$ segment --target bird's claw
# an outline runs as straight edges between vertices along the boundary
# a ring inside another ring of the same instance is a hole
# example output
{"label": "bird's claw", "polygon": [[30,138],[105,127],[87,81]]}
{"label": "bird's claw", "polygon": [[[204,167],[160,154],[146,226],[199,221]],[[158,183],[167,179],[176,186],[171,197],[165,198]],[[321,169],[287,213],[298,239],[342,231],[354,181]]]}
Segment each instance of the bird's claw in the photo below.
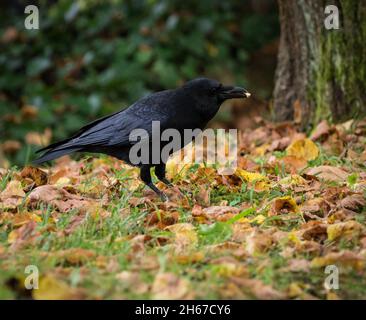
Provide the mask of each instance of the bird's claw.
{"label": "bird's claw", "polygon": [[162,201],[165,202],[169,201],[169,199],[167,195],[165,193],[161,192],[160,191],[159,195]]}

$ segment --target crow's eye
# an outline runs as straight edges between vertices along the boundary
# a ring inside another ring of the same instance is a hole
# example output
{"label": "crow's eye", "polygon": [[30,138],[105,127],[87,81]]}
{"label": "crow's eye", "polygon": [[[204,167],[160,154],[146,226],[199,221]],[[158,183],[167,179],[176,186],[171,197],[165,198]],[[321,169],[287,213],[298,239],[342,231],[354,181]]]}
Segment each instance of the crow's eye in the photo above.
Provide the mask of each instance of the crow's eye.
{"label": "crow's eye", "polygon": [[219,85],[219,86],[211,88],[210,91],[211,95],[212,93],[213,95],[218,93],[222,87],[222,84]]}

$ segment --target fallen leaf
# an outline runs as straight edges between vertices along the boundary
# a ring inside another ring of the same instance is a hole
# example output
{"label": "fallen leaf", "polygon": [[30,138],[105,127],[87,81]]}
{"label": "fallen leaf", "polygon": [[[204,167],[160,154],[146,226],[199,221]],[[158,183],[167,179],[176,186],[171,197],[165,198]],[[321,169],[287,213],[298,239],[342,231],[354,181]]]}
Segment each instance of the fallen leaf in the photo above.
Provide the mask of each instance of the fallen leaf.
{"label": "fallen leaf", "polygon": [[52,254],[50,257],[53,258],[55,257],[58,261],[63,261],[68,263],[72,265],[81,265],[94,258],[95,258],[96,254],[94,251],[81,248],[69,248],[71,249],[62,250]]}
{"label": "fallen leaf", "polygon": [[327,121],[326,120],[322,120],[317,126],[311,135],[310,138],[311,139],[314,141],[321,139],[323,139],[329,135],[331,129]]}
{"label": "fallen leaf", "polygon": [[366,200],[364,196],[360,194],[354,194],[349,196],[348,196],[341,200],[341,201],[340,205],[344,208],[355,211],[356,212],[361,211],[366,205]]}
{"label": "fallen leaf", "polygon": [[26,168],[25,166],[21,172],[21,177],[24,178],[28,178],[34,181],[35,185],[38,186],[45,185],[47,182],[48,178],[47,173],[43,171],[38,168],[27,166]]}
{"label": "fallen leaf", "polygon": [[143,281],[143,280],[138,272],[124,271],[122,271],[116,275],[116,278],[122,287],[135,293],[136,294],[142,294],[147,293],[149,289],[149,285]]}
{"label": "fallen leaf", "polygon": [[176,275],[172,273],[158,273],[156,276],[152,286],[152,295],[153,299],[162,300],[188,299],[193,299],[193,293],[189,287],[189,282],[183,278],[181,278]]}
{"label": "fallen leaf", "polygon": [[80,196],[72,194],[62,188],[58,188],[52,185],[44,185],[36,188],[32,191],[29,195],[30,204],[34,206],[42,202],[56,207],[59,211],[64,212],[69,211],[73,209],[81,209],[86,210],[92,203],[92,199],[86,199]]}
{"label": "fallen leaf", "polygon": [[308,161],[313,160],[317,158],[319,154],[319,150],[315,143],[309,139],[304,138],[306,139],[300,139],[295,141],[286,149],[287,153],[287,155],[302,158]]}
{"label": "fallen leaf", "polygon": [[1,192],[0,197],[1,202],[0,203],[0,209],[5,210],[14,209],[18,206],[23,202],[25,196],[25,192],[24,192],[20,181],[15,180],[11,180],[7,185],[5,189]]}
{"label": "fallen leaf", "polygon": [[311,268],[319,268],[324,267],[328,265],[334,265],[355,268],[353,269],[359,270],[363,270],[365,263],[364,259],[357,254],[351,251],[347,250],[342,250],[344,251],[330,253],[322,257],[318,257],[314,258],[311,262]]}
{"label": "fallen leaf", "polygon": [[248,277],[249,273],[247,269],[243,263],[238,261],[238,260],[230,256],[224,256],[226,257],[221,257],[210,261],[210,264],[215,266],[214,267],[215,273],[223,277]]}
{"label": "fallen leaf", "polygon": [[254,229],[253,231],[249,233],[245,240],[245,246],[246,250],[250,255],[254,255],[263,253],[267,251],[272,245],[273,243],[273,239],[271,235],[267,232],[265,232],[259,229]]}
{"label": "fallen leaf", "polygon": [[305,259],[291,259],[290,261],[289,259],[288,265],[282,270],[285,272],[309,272],[310,266],[310,261],[309,261]]}
{"label": "fallen leaf", "polygon": [[204,208],[202,211],[203,216],[207,219],[209,220],[222,221],[226,221],[232,218],[240,212],[241,211],[237,208],[229,206],[210,206],[212,207]]}
{"label": "fallen leaf", "polygon": [[192,224],[186,223],[177,223],[179,224],[174,224],[165,228],[166,230],[171,231],[174,235],[174,242],[175,248],[177,255],[178,253],[182,254],[195,247],[198,241],[198,237],[195,228]]}
{"label": "fallen leaf", "polygon": [[318,178],[328,181],[340,182],[344,182],[346,181],[349,174],[347,172],[340,168],[331,166],[323,165],[325,166],[322,166],[310,168],[306,171],[306,174],[310,175],[315,176]]}
{"label": "fallen leaf", "polygon": [[84,298],[83,297],[82,293],[78,290],[69,286],[69,285],[53,276],[49,275],[40,278],[39,283],[39,288],[32,291],[32,295],[34,299],[39,300],[71,300]]}
{"label": "fallen leaf", "polygon": [[1,147],[4,153],[8,154],[12,154],[17,152],[21,148],[21,144],[19,141],[15,140],[8,140],[4,142]]}
{"label": "fallen leaf", "polygon": [[271,208],[269,212],[268,213],[269,216],[273,216],[281,214],[298,213],[299,209],[297,205],[295,200],[292,197],[288,196],[283,196],[285,197],[280,197],[273,200]]}
{"label": "fallen leaf", "polygon": [[359,223],[355,221],[351,220],[349,221],[343,222],[330,225],[327,228],[328,240],[332,241],[342,237],[343,238],[345,238],[349,240],[353,238],[357,238],[361,235],[364,230],[364,227]]}
{"label": "fallen leaf", "polygon": [[281,162],[284,164],[286,172],[295,173],[299,172],[307,166],[307,160],[303,159],[305,158],[300,158],[296,156],[290,155],[288,155],[280,159],[280,164]]}
{"label": "fallen leaf", "polygon": [[253,296],[258,299],[264,300],[268,300],[275,299],[273,300],[284,299],[285,295],[279,291],[273,288],[272,286],[264,284],[262,281],[254,279],[248,279],[236,277],[231,277],[230,280],[234,282],[240,288]]}
{"label": "fallen leaf", "polygon": [[37,132],[28,132],[25,137],[27,144],[30,144],[38,146],[45,146],[51,143],[52,133],[50,129],[48,128],[46,128],[43,133]]}
{"label": "fallen leaf", "polygon": [[255,189],[257,191],[261,191],[268,190],[270,186],[269,181],[269,179],[265,176],[259,173],[246,171],[247,170],[240,169],[238,168],[235,173],[236,176],[240,177],[245,181],[249,183],[254,183]]}

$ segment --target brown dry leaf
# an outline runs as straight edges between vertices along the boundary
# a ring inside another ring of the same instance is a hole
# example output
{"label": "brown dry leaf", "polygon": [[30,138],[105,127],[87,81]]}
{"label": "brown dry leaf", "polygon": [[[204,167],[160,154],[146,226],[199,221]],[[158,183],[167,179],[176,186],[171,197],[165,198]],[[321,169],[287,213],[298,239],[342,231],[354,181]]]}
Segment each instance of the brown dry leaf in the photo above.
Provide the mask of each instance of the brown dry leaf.
{"label": "brown dry leaf", "polygon": [[355,221],[351,220],[349,221],[343,222],[330,225],[327,228],[328,240],[332,241],[337,239],[340,238],[345,238],[349,240],[353,238],[358,238],[364,231],[364,227],[359,223]]}
{"label": "brown dry leaf", "polygon": [[284,272],[309,272],[310,266],[310,261],[309,261],[305,259],[296,259],[296,258],[288,261],[288,266],[287,266],[284,268],[283,269]]}
{"label": "brown dry leaf", "polygon": [[305,240],[298,243],[295,246],[295,248],[296,252],[305,254],[310,255],[318,255],[321,253],[322,249],[322,245],[315,241],[311,240]]}
{"label": "brown dry leaf", "polygon": [[72,194],[65,190],[51,185],[44,185],[36,188],[32,191],[29,195],[30,204],[34,206],[41,202],[57,207],[58,211],[65,212],[75,209],[87,209],[92,203],[92,199],[86,199],[82,197]]}
{"label": "brown dry leaf", "polygon": [[241,245],[236,242],[228,241],[218,244],[212,245],[210,245],[206,247],[207,252],[212,253],[222,254],[225,253],[229,253],[233,251],[235,251],[241,248]]}
{"label": "brown dry leaf", "polygon": [[38,112],[38,108],[34,106],[30,105],[24,105],[23,107],[22,105],[21,111],[22,117],[25,119],[31,119],[31,120],[37,117]]}
{"label": "brown dry leaf", "polygon": [[268,232],[266,232],[256,228],[251,232],[248,235],[245,240],[245,247],[248,254],[253,255],[260,254],[265,252],[271,247],[273,243],[273,239],[272,235]]}
{"label": "brown dry leaf", "polygon": [[41,216],[31,212],[23,212],[21,213],[11,214],[11,217],[7,217],[9,218],[7,220],[13,224],[11,225],[15,228],[19,227],[29,222],[30,221],[40,222],[42,221]]}
{"label": "brown dry leaf", "polygon": [[7,44],[11,42],[12,42],[17,39],[20,33],[19,32],[16,27],[10,26],[12,27],[7,27],[4,31],[1,38],[1,42],[5,43],[3,44]]}
{"label": "brown dry leaf", "polygon": [[358,270],[362,270],[365,264],[365,260],[359,255],[351,251],[347,250],[342,250],[344,251],[330,253],[322,257],[318,257],[314,258],[311,262],[311,268],[319,268],[324,267],[328,265],[334,265],[354,268],[354,269]]}
{"label": "brown dry leaf", "polygon": [[189,282],[185,279],[181,278],[176,275],[172,273],[160,273],[156,275],[156,276],[152,286],[152,295],[153,299],[171,300],[180,299],[193,299],[193,293],[190,289]]}
{"label": "brown dry leaf", "polygon": [[307,166],[307,162],[304,158],[300,158],[296,156],[288,155],[284,157],[279,160],[285,165],[285,168],[286,172],[295,173],[299,172]]}
{"label": "brown dry leaf", "polygon": [[315,143],[309,139],[300,139],[295,141],[286,149],[287,151],[287,155],[302,158],[308,161],[313,160],[317,158],[319,154],[319,150]]}
{"label": "brown dry leaf", "polygon": [[135,293],[136,294],[142,294],[147,293],[149,289],[149,285],[144,282],[141,278],[140,274],[137,272],[126,271],[122,271],[116,275],[116,278],[124,289],[129,290]]}
{"label": "brown dry leaf", "polygon": [[306,216],[310,218],[316,218],[312,215],[315,215],[319,217],[324,217],[327,213],[328,215],[330,209],[330,205],[322,198],[315,198],[307,201],[303,203],[300,207],[301,212]]}
{"label": "brown dry leaf", "polygon": [[70,173],[68,169],[66,168],[62,168],[58,170],[50,175],[49,180],[49,182],[52,186],[52,184],[56,184],[59,179],[65,177]]}
{"label": "brown dry leaf", "polygon": [[325,153],[329,155],[337,155],[337,156],[341,154],[344,148],[344,144],[340,137],[338,132],[336,130],[333,134],[329,135],[325,142],[322,143],[322,146]]}
{"label": "brown dry leaf", "polygon": [[199,191],[197,195],[196,196],[196,200],[201,204],[205,206],[211,205],[210,204],[210,189],[208,188],[204,185],[200,185],[199,187]]}
{"label": "brown dry leaf", "polygon": [[203,216],[209,220],[222,221],[226,221],[232,218],[240,212],[241,211],[237,208],[229,206],[210,206],[212,207],[205,208],[202,210]]}
{"label": "brown dry leaf", "polygon": [[283,196],[285,197],[280,197],[273,200],[271,208],[269,212],[268,211],[268,216],[273,216],[281,214],[298,213],[299,209],[296,203],[295,199],[289,196]]}
{"label": "brown dry leaf", "polygon": [[262,281],[254,279],[248,279],[236,277],[231,277],[230,279],[240,288],[249,294],[254,296],[255,298],[263,300],[268,300],[275,299],[273,300],[283,299],[285,298],[285,294],[279,291],[278,291],[271,286],[269,285],[265,285]]}
{"label": "brown dry leaf", "polygon": [[352,210],[356,212],[360,211],[364,207],[366,206],[366,200],[364,196],[360,194],[355,194],[351,195],[346,197],[347,198],[342,199],[340,203],[341,207],[345,208],[349,210]]}
{"label": "brown dry leaf", "polygon": [[271,151],[282,151],[284,150],[290,145],[291,141],[290,137],[284,137],[273,141],[269,149]]}
{"label": "brown dry leaf", "polygon": [[225,256],[210,261],[210,264],[215,265],[215,272],[219,275],[223,277],[248,277],[249,273],[244,263],[238,261],[238,260],[231,256]]}
{"label": "brown dry leaf", "polygon": [[188,223],[179,223],[167,227],[164,229],[171,231],[174,235],[174,247],[177,254],[183,253],[181,254],[183,254],[188,251],[195,247],[198,241],[198,237],[195,228],[192,224]]}
{"label": "brown dry leaf", "polygon": [[189,254],[175,254],[170,257],[172,261],[173,261],[180,264],[188,264],[197,263],[203,261],[205,257],[203,253],[199,251],[195,252],[189,252]]}
{"label": "brown dry leaf", "polygon": [[32,293],[33,298],[37,300],[70,300],[79,299],[83,298],[83,294],[80,290],[70,287],[69,285],[53,276],[47,274],[47,276],[40,278],[39,284],[39,288],[37,290],[33,290]]}
{"label": "brown dry leaf", "polygon": [[322,120],[317,126],[311,135],[310,138],[311,139],[314,141],[325,138],[329,135],[331,129],[327,121],[326,120]]}
{"label": "brown dry leaf", "polygon": [[45,185],[47,182],[48,178],[47,173],[43,171],[38,168],[27,166],[26,168],[25,166],[21,172],[21,176],[23,179],[28,178],[32,180],[35,184],[37,186]]}
{"label": "brown dry leaf", "polygon": [[323,180],[329,181],[340,182],[344,182],[346,181],[349,174],[344,170],[340,168],[326,165],[322,166],[310,168],[306,171],[306,174],[310,175],[315,176]]}
{"label": "brown dry leaf", "polygon": [[327,237],[327,225],[326,225],[320,221],[310,221],[305,224],[301,226],[301,228],[297,233],[299,237],[301,237],[306,240],[314,240],[318,242],[324,242]]}
{"label": "brown dry leaf", "polygon": [[5,189],[1,192],[0,197],[0,209],[5,210],[12,210],[14,209],[22,203],[25,196],[25,192],[24,192],[20,181],[15,180],[11,180],[7,185]]}
{"label": "brown dry leaf", "polygon": [[1,147],[3,152],[6,154],[11,154],[15,153],[21,148],[21,144],[19,141],[15,140],[8,140],[4,142]]}
{"label": "brown dry leaf", "polygon": [[73,233],[77,228],[78,227],[85,221],[85,215],[83,214],[79,214],[81,215],[77,215],[73,217],[72,217],[68,225],[65,229],[65,231],[64,229],[65,235],[69,235]]}
{"label": "brown dry leaf", "polygon": [[64,261],[72,265],[81,265],[95,258],[96,254],[94,251],[81,248],[71,248],[69,249],[63,250],[53,253],[49,256],[52,257],[56,257],[56,259],[60,261]]}
{"label": "brown dry leaf", "polygon": [[14,250],[18,250],[22,247],[33,244],[40,235],[39,231],[36,230],[37,224],[35,221],[29,221],[21,227],[10,232],[8,236],[8,241],[11,245],[10,249]]}
{"label": "brown dry leaf", "polygon": [[163,229],[169,225],[173,225],[177,223],[179,219],[179,212],[174,211],[174,212],[167,211],[161,210],[157,210],[149,214],[146,218],[146,223],[149,225],[156,225],[159,229]]}

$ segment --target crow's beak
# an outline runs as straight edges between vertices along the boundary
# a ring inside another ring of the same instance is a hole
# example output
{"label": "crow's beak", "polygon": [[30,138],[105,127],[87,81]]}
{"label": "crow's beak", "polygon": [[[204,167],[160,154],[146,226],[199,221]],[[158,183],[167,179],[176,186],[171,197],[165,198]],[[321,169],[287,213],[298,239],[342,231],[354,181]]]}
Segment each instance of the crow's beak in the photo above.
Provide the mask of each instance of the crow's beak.
{"label": "crow's beak", "polygon": [[223,87],[223,89],[220,94],[220,95],[224,100],[228,99],[239,98],[246,98],[250,97],[251,94],[243,88],[239,87]]}

